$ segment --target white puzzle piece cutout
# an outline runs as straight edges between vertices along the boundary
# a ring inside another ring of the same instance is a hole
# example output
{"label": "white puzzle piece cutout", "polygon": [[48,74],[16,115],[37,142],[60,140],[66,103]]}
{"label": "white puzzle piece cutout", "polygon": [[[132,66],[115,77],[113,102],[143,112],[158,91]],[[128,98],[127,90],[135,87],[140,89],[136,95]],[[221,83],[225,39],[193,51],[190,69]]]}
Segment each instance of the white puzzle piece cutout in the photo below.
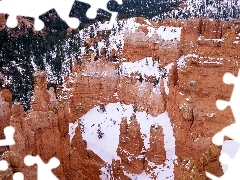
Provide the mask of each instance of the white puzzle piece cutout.
{"label": "white puzzle piece cutout", "polygon": [[4,128],[4,131],[5,139],[0,140],[0,146],[5,146],[14,145],[15,143],[14,138],[14,134],[15,130],[12,126],[8,126]]}
{"label": "white puzzle piece cutout", "polygon": [[61,19],[67,23],[69,27],[74,28],[74,29],[78,27],[80,22],[77,18],[71,17],[69,17],[70,12],[72,8],[74,1],[75,0],[21,0],[3,0],[1,1],[0,2],[0,13],[9,14],[9,16],[6,23],[9,28],[13,28],[17,26],[17,16],[22,16],[31,17],[35,19],[34,26],[35,30],[41,30],[44,28],[44,24],[42,20],[39,19],[39,16],[43,14],[52,9],[55,9]]}
{"label": "white puzzle piece cutout", "polygon": [[[6,146],[13,145],[15,144],[14,137],[15,130],[12,126],[8,126],[4,128],[4,131],[5,139],[0,140],[0,146]],[[0,160],[0,171],[6,171],[9,167],[9,165],[7,161],[5,160]],[[22,173],[21,172],[17,172],[13,174],[13,180],[24,180],[24,177]]]}
{"label": "white puzzle piece cutout", "polygon": [[[228,106],[230,106],[234,117],[236,122],[224,128],[219,132],[214,135],[212,140],[214,144],[218,145],[222,145],[222,144],[224,140],[224,136],[226,136],[234,140],[240,144],[240,113],[239,109],[240,95],[240,69],[237,77],[233,75],[230,73],[226,73],[223,77],[223,82],[226,84],[234,84],[232,95],[229,102],[222,100],[218,100],[216,101],[216,105],[219,110],[223,110]],[[206,176],[211,179],[214,180],[236,180],[240,179],[240,169],[239,171],[240,163],[240,147],[239,147],[234,157],[235,158],[230,158],[230,156],[224,153],[220,154],[219,160],[222,164],[226,164],[228,167],[226,171],[223,176],[219,177],[217,177],[212,174],[208,172],[206,172]]]}
{"label": "white puzzle piece cutout", "polygon": [[[9,167],[9,165],[7,161],[5,160],[1,160],[0,163],[0,171],[6,171]],[[15,172],[17,173],[14,173],[12,178],[14,179],[12,180],[24,180],[24,176],[23,173],[19,172]]]}
{"label": "white puzzle piece cutout", "polygon": [[[60,165],[60,161],[56,158],[55,157],[51,158],[49,162],[46,165],[39,156],[35,156],[27,155],[24,159],[24,163],[28,166],[33,166],[31,165],[37,164],[38,166],[38,170],[37,177],[38,175],[38,180],[58,180],[58,178],[53,174],[51,170],[54,168],[58,167]],[[5,146],[14,145],[15,143],[14,138],[14,134],[15,130],[12,126],[8,126],[4,128],[4,132],[5,138],[6,139],[0,140],[0,146]],[[9,165],[7,161],[5,160],[0,160],[0,171],[6,171],[9,167]],[[24,180],[24,176],[22,172],[17,172],[13,174],[13,180]]]}
{"label": "white puzzle piece cutout", "polygon": [[60,165],[60,161],[55,157],[52,157],[47,164],[44,163],[41,158],[37,155],[38,156],[27,155],[24,159],[24,163],[28,166],[33,166],[31,165],[37,164],[38,166],[37,172],[38,180],[59,180],[52,172],[51,170],[58,167]]}
{"label": "white puzzle piece cutout", "polygon": [[6,171],[8,168],[8,162],[5,160],[0,160],[0,171]]}
{"label": "white puzzle piece cutout", "polygon": [[[6,23],[9,28],[15,28],[17,25],[17,16],[22,16],[31,17],[35,19],[34,24],[34,28],[38,31],[44,29],[44,22],[38,17],[54,8],[61,19],[66,22],[69,27],[75,29],[79,26],[80,22],[78,18],[73,17],[69,17],[72,8],[75,0],[19,0],[0,0],[0,13],[8,14],[9,16]],[[118,13],[108,10],[107,5],[110,0],[77,0],[80,2],[87,3],[92,7],[87,11],[86,16],[91,19],[93,19],[96,17],[98,9],[101,9],[108,12],[112,14],[109,24],[109,28],[113,28],[114,19],[115,21]],[[116,0],[120,6],[122,4],[122,0]]]}
{"label": "white puzzle piece cutout", "polygon": [[15,172],[17,173],[14,173],[12,178],[14,179],[12,180],[24,180],[24,176],[23,173],[19,172]]}

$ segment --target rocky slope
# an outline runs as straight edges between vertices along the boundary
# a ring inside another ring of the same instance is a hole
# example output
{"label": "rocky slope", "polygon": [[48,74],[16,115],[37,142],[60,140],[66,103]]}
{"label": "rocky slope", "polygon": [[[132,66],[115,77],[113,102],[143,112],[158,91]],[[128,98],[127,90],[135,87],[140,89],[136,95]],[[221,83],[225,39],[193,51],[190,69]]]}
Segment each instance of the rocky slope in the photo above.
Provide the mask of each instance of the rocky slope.
{"label": "rocky slope", "polygon": [[[30,18],[19,18],[19,24],[18,28],[10,29],[5,28],[0,31],[0,41],[4,43],[0,43],[0,71],[5,77],[5,79],[0,76],[0,86],[7,87],[13,94],[13,100],[21,102],[26,110],[30,108],[30,104],[29,100],[33,92],[33,80],[32,73],[38,70],[45,70],[51,72],[51,77],[48,73],[48,84],[61,84],[62,80],[61,77],[69,74],[71,70],[71,64],[74,59],[81,61],[81,53],[78,48],[84,44],[84,39],[89,39],[89,35],[95,37],[96,30],[94,29],[98,22],[109,18],[109,14],[103,11],[99,11],[97,19],[91,20],[87,19],[85,13],[89,7],[88,5],[77,1],[73,6],[70,16],[79,17],[81,22],[79,29],[82,29],[90,24],[93,25],[83,31],[80,36],[74,34],[78,34],[78,30],[69,29],[65,22],[60,19],[55,11],[51,10],[40,17],[45,23],[44,31],[38,32],[32,30],[34,20]],[[239,18],[239,0],[233,0],[218,1],[200,0],[196,1],[188,0],[183,2],[178,0],[166,0],[160,3],[155,0],[151,0],[131,1],[124,1],[123,6],[119,7],[115,1],[110,1],[108,4],[109,9],[118,11],[119,19],[140,16],[147,18],[151,18],[156,15],[161,15],[157,18],[152,18],[156,21],[161,21],[169,17],[186,19],[192,17],[213,17],[227,21],[229,17],[234,18]],[[104,37],[107,42],[109,32],[105,32]],[[6,78],[8,83],[4,84]],[[21,71],[23,67],[26,71]],[[111,59],[116,60],[115,56]],[[179,8],[179,3],[182,3]],[[108,54],[106,49],[106,56]]]}
{"label": "rocky slope", "polygon": [[105,32],[103,23],[95,27],[100,33],[93,37],[85,37],[85,46],[81,47],[82,62],[80,66],[75,60],[70,74],[64,77],[64,84],[55,88],[47,89],[47,77],[50,72],[44,72],[40,71],[34,74],[34,93],[31,100],[31,109],[25,113],[19,103],[12,103],[11,94],[7,89],[0,90],[0,100],[1,138],[3,138],[3,128],[9,124],[15,127],[16,131],[15,135],[16,145],[8,147],[1,147],[2,159],[8,159],[11,166],[8,171],[1,172],[1,179],[8,179],[15,171],[22,171],[27,179],[33,179],[36,175],[36,169],[27,167],[21,162],[26,154],[39,155],[46,163],[52,156],[56,156],[62,164],[53,172],[61,179],[188,179],[205,179],[205,170],[219,176],[224,172],[218,160],[222,147],[217,147],[211,144],[211,137],[222,128],[234,122],[230,108],[220,112],[214,104],[217,99],[229,100],[233,86],[222,83],[222,76],[227,71],[237,75],[239,58],[238,54],[239,44],[239,30],[237,20],[227,22],[205,18],[206,19],[174,20],[168,19],[161,23],[157,23],[141,18],[133,18],[117,22],[115,28],[110,34],[107,43],[104,37]]}

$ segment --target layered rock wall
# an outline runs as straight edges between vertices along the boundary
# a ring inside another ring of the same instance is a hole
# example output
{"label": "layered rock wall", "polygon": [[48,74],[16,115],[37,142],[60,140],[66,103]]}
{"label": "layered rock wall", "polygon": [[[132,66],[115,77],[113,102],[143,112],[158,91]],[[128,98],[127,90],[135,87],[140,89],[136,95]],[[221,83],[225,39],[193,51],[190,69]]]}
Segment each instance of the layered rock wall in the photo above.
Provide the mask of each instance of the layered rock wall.
{"label": "layered rock wall", "polygon": [[[74,62],[72,74],[65,78],[65,86],[57,88],[57,96],[52,88],[47,91],[46,73],[38,72],[34,74],[35,81],[34,94],[31,100],[31,110],[24,112],[19,102],[12,104],[11,93],[7,90],[0,90],[0,102],[1,138],[4,139],[3,130],[7,125],[12,125],[16,130],[14,137],[17,144],[9,147],[1,147],[2,158],[8,159],[13,156],[9,170],[0,174],[4,178],[10,178],[13,172],[17,170],[24,172],[26,179],[34,179],[36,175],[36,168],[30,168],[21,163],[27,154],[38,155],[46,162],[55,155],[61,162],[61,166],[53,171],[61,179],[99,179],[100,168],[107,164],[93,152],[87,149],[87,144],[82,138],[81,130],[79,125],[71,144],[68,132],[68,126],[70,122],[74,122],[80,117],[96,106],[101,104],[105,105],[109,103],[120,102],[127,104],[133,104],[135,111],[145,111],[151,115],[156,116],[167,111],[172,123],[176,142],[176,153],[179,166],[175,164],[175,179],[188,179],[193,176],[197,179],[205,179],[205,170],[220,176],[222,172],[218,159],[221,147],[211,146],[211,139],[214,134],[224,127],[235,121],[229,108],[223,111],[219,111],[214,104],[217,99],[229,100],[233,86],[224,84],[221,79],[226,71],[237,75],[239,64],[238,51],[239,47],[238,36],[239,30],[236,26],[239,21],[223,22],[218,20],[214,21],[210,19],[193,19],[188,21],[180,20],[165,20],[161,25],[177,27],[182,27],[182,33],[179,43],[167,43],[165,47],[159,38],[157,44],[152,38],[146,39],[146,28],[141,27],[135,35],[127,34],[122,56],[127,61],[134,62],[147,56],[152,56],[154,60],[162,60],[162,65],[173,63],[168,76],[169,92],[167,96],[162,78],[158,84],[154,84],[150,77],[141,80],[133,76],[129,77],[116,74],[116,70],[122,62],[112,63],[106,58],[95,60],[93,54],[84,56],[81,67]],[[164,147],[162,127],[156,126],[150,128],[150,148],[144,152],[144,144],[137,118],[133,117],[129,124],[125,118],[121,120],[119,142],[117,152],[122,161],[113,159],[111,175],[113,179],[127,179],[123,172],[140,174],[148,169],[146,162],[148,159],[158,165],[163,163],[167,157]],[[185,64],[182,68],[176,60],[183,55]],[[3,153],[9,149],[9,153]]]}
{"label": "layered rock wall", "polygon": [[136,111],[148,111],[151,115],[156,116],[160,113],[164,112],[166,108],[166,94],[164,88],[163,80],[160,80],[160,82],[155,88],[151,80],[141,82],[135,78],[131,78],[124,76],[120,76],[116,74],[115,65],[109,63],[99,59],[98,62],[87,63],[83,62],[84,64],[84,68],[80,67],[76,63],[74,67],[75,71],[71,76],[71,78],[65,78],[66,84],[67,94],[63,88],[59,95],[61,98],[66,99],[70,105],[71,117],[71,121],[73,122],[94,107],[100,104],[105,104],[117,102],[123,102],[126,104],[135,104]]}

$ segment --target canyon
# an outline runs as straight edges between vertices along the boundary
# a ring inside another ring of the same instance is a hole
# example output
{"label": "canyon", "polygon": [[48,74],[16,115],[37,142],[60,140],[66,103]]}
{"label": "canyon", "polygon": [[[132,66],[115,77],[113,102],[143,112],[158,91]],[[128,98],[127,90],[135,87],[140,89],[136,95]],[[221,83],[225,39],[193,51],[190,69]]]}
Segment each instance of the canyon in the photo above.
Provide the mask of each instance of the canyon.
{"label": "canyon", "polygon": [[[205,170],[220,177],[224,172],[218,159],[223,147],[212,144],[212,138],[214,134],[235,121],[230,108],[220,111],[215,104],[217,99],[229,100],[234,86],[224,84],[222,78],[227,71],[237,76],[239,67],[240,29],[239,20],[232,20],[228,22],[206,18],[192,18],[188,20],[181,20],[167,19],[162,22],[158,23],[143,18],[137,17],[116,22],[115,30],[110,31],[109,43],[104,45],[105,41],[103,37],[107,32],[103,25],[99,25],[98,35],[92,38],[87,37],[85,43],[90,48],[82,53],[81,65],[75,60],[70,74],[64,77],[63,85],[47,88],[47,80],[48,72],[38,71],[34,73],[34,91],[31,101],[31,109],[25,112],[20,103],[12,102],[12,93],[6,89],[0,89],[0,101],[1,139],[4,139],[3,129],[10,125],[14,127],[16,131],[14,135],[15,145],[0,147],[1,159],[7,160],[10,166],[8,170],[0,172],[0,178],[6,180],[11,179],[14,172],[23,172],[25,179],[36,179],[37,166],[27,167],[22,161],[27,154],[39,155],[46,164],[52,156],[57,157],[62,164],[52,172],[61,180],[90,179],[189,179],[206,180]],[[91,48],[97,46],[98,50]]]}

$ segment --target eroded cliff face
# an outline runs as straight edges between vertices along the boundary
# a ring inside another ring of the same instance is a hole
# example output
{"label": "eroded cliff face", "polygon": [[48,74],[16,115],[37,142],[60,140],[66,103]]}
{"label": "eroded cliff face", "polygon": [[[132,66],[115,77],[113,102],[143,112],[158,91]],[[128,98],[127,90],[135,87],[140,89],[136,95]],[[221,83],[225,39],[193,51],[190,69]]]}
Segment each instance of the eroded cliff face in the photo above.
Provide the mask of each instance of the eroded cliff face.
{"label": "eroded cliff face", "polygon": [[[15,103],[11,106],[9,106],[10,102],[6,95],[1,100],[1,104],[4,105],[1,110],[5,118],[1,118],[2,126],[8,120],[9,124],[15,128],[15,132],[14,137],[16,144],[9,147],[8,151],[2,154],[2,159],[9,159],[10,167],[9,171],[1,172],[2,179],[12,179],[13,172],[19,171],[24,173],[25,179],[36,179],[36,166],[32,167],[28,167],[23,164],[23,158],[27,155],[39,155],[46,164],[54,155],[60,160],[61,164],[59,167],[53,170],[54,174],[60,179],[97,179],[100,174],[100,168],[106,163],[90,151],[88,151],[79,131],[78,130],[70,145],[70,138],[68,134],[68,126],[71,115],[69,111],[69,105],[63,102],[59,102],[54,94],[53,89],[47,90],[46,72],[38,72],[34,74],[35,79],[34,94],[31,103],[31,110],[24,112],[21,104]],[[0,94],[6,94],[6,90],[2,90]]]}
{"label": "eroded cliff face", "polygon": [[[64,79],[64,84],[55,90],[51,88],[47,91],[46,72],[38,72],[34,74],[35,81],[34,94],[31,100],[31,110],[24,112],[19,103],[12,103],[11,94],[8,90],[0,90],[0,100],[1,138],[3,138],[3,128],[10,124],[16,129],[15,138],[16,144],[9,147],[1,147],[2,157],[6,159],[11,157],[9,170],[1,173],[1,177],[10,177],[14,171],[22,171],[27,179],[34,179],[36,175],[36,167],[27,167],[22,163],[24,158],[27,154],[38,155],[46,162],[54,156],[60,160],[61,165],[53,171],[59,179],[111,179],[148,178],[157,179],[169,169],[170,173],[163,176],[178,179],[206,179],[205,170],[219,176],[223,173],[222,168],[218,160],[221,148],[211,144],[212,136],[222,128],[234,122],[234,118],[229,108],[223,111],[217,109],[215,103],[217,99],[229,100],[233,86],[224,84],[221,79],[226,71],[237,75],[239,59],[238,53],[239,45],[239,30],[236,26],[238,21],[225,22],[208,19],[192,19],[187,21],[173,20],[166,20],[161,24],[157,24],[142,18],[135,18],[137,28],[133,31],[124,31],[124,48],[110,52],[110,58],[95,54],[91,51],[83,56],[81,67],[75,60],[72,73]],[[104,143],[109,127],[116,127],[119,134],[106,145],[105,149],[112,149],[114,141],[118,143],[114,150],[116,154],[107,156],[112,160],[107,160],[103,158],[108,153],[102,154],[93,149]],[[87,135],[88,131],[96,135],[95,126],[97,131],[98,138],[95,142],[95,146],[88,141]],[[169,132],[173,131],[173,135],[169,135],[172,145],[168,143],[165,123],[169,119],[170,124],[168,124]],[[104,124],[109,119],[112,124],[103,128]],[[120,60],[115,62],[110,60],[119,55]],[[95,119],[91,119],[90,112],[96,113]],[[157,33],[169,33],[163,37]],[[115,109],[111,110],[112,104],[116,105]],[[117,119],[114,114],[121,113]],[[164,172],[157,172],[162,168]],[[88,41],[91,45],[92,38]],[[172,162],[172,166],[166,163]],[[167,115],[162,118],[161,114]],[[95,41],[100,42],[101,38]]]}

